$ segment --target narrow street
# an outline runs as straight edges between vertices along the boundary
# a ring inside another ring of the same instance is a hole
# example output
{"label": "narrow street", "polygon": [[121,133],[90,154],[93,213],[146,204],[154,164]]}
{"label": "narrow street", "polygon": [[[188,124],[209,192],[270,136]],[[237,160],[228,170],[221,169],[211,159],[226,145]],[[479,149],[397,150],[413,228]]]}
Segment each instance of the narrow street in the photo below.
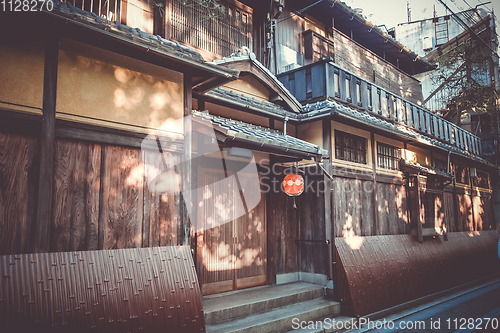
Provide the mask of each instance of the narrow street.
{"label": "narrow street", "polygon": [[448,332],[496,332],[500,331],[500,279],[496,279],[454,294],[440,298],[434,301],[406,311],[381,319],[371,321],[361,329],[349,331],[353,332]]}

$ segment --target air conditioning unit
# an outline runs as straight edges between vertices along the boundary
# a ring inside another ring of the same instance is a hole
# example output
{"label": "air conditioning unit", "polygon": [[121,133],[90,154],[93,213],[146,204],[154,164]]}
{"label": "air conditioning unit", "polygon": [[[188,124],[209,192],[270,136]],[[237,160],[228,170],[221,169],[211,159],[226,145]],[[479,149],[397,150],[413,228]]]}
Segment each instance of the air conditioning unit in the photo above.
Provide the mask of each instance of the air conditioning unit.
{"label": "air conditioning unit", "polygon": [[425,36],[423,39],[423,50],[429,50],[433,48],[433,38],[429,36]]}
{"label": "air conditioning unit", "polygon": [[477,169],[475,168],[470,168],[470,176],[473,177],[477,177]]}

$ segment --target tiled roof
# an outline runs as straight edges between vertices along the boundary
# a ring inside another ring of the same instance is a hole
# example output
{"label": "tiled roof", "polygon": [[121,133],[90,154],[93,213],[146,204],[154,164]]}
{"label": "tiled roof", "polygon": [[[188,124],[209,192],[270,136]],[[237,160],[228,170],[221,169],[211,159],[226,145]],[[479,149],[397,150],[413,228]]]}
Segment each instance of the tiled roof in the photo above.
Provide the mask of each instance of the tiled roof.
{"label": "tiled roof", "polygon": [[240,121],[213,115],[203,112],[193,111],[193,115],[206,121],[210,121],[215,130],[222,133],[227,136],[232,138],[236,138],[258,144],[281,148],[285,150],[297,151],[314,156],[322,155],[323,156],[328,156],[328,151],[318,146],[302,140],[286,135],[279,131],[260,126],[250,124]]}
{"label": "tiled roof", "polygon": [[442,176],[448,178],[453,178],[453,175],[449,173],[441,171],[441,170],[428,166],[402,159],[401,162],[404,165],[408,167],[422,171],[428,174],[433,174]]}
{"label": "tiled roof", "polygon": [[424,134],[418,132],[412,128],[403,124],[395,123],[385,120],[363,110],[357,110],[345,105],[332,100],[326,100],[309,104],[304,106],[302,110],[306,113],[300,115],[302,119],[306,119],[320,116],[328,114],[336,114],[351,119],[360,123],[396,134],[426,145],[442,148],[442,149],[483,163],[490,164],[487,161],[466,151],[432,138]]}
{"label": "tiled roof", "polygon": [[288,116],[292,118],[296,118],[298,114],[291,112],[280,106],[268,101],[257,99],[247,95],[237,93],[231,90],[226,89],[219,87],[217,87],[206,93],[206,97],[212,97],[218,99],[222,99],[233,103],[238,104],[247,108],[253,108],[257,110],[264,111],[268,113],[274,114],[282,116]]}
{"label": "tiled roof", "polygon": [[49,11],[44,10],[43,12],[52,16],[61,17],[86,26],[91,29],[96,29],[115,38],[127,41],[134,43],[138,43],[145,47],[146,50],[154,50],[162,53],[165,55],[174,57],[188,62],[192,62],[222,72],[227,72],[227,76],[238,76],[238,72],[236,71],[221,67],[205,61],[201,55],[191,48],[172,41],[167,40],[158,35],[154,35],[144,32],[137,28],[133,28],[122,24],[116,21],[110,21],[97,15],[75,7],[69,3],[53,0],[54,5],[53,10]]}

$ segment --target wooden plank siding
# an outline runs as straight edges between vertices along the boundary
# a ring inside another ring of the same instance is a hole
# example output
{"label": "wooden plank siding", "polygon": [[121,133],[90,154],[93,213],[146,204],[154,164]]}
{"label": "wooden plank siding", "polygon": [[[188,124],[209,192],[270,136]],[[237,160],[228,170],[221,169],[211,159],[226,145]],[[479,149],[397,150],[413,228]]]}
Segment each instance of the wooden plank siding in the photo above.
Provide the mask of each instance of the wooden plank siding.
{"label": "wooden plank siding", "polygon": [[[96,143],[57,139],[55,143],[52,205],[49,210],[52,216],[49,227],[50,231],[46,242],[51,245],[47,250],[51,252],[128,248],[175,245],[184,240],[178,238],[180,203],[179,195],[161,195],[150,192],[145,184],[144,166],[145,154],[140,149],[107,145]],[[1,236],[0,254],[12,254],[29,253],[35,251],[34,245],[36,206],[40,156],[37,139],[29,136],[0,132],[0,224]],[[148,163],[156,162],[157,166],[162,164],[160,154],[151,152]]]}
{"label": "wooden plank siding", "polygon": [[97,144],[92,144],[62,140],[57,140],[54,164],[54,184],[51,227],[50,240],[50,251],[69,251],[94,250],[98,248],[99,199],[100,193],[101,146]]}
{"label": "wooden plank siding", "polygon": [[[273,191],[269,196],[269,201],[267,209],[268,231],[268,281],[274,279],[277,274],[297,272],[297,248],[295,240],[297,239],[297,211],[293,206],[293,198],[288,196],[283,191]],[[284,169],[276,167],[277,174],[282,175]],[[296,198],[297,207],[299,208],[302,197]],[[282,177],[276,177],[275,180],[282,181]],[[269,183],[272,188],[272,179]],[[274,284],[277,281],[269,281]],[[271,158],[271,163],[273,162],[273,158]]]}
{"label": "wooden plank siding", "polygon": [[34,251],[33,243],[35,230],[36,202],[39,172],[39,161],[38,140],[33,137],[4,133],[0,132],[0,254],[23,253],[29,253]]}
{"label": "wooden plank siding", "polygon": [[[323,181],[323,176],[305,176],[304,179],[306,183],[306,189],[311,188],[316,191],[306,191],[300,196],[295,199],[298,207],[300,235],[297,239],[303,240],[296,245],[300,255],[299,271],[321,274],[328,274],[328,255],[329,247],[326,243],[326,239],[325,202],[323,190],[323,185],[318,184],[320,191],[317,191],[318,187],[316,186],[318,181]],[[314,242],[309,242],[306,240],[314,240]]]}

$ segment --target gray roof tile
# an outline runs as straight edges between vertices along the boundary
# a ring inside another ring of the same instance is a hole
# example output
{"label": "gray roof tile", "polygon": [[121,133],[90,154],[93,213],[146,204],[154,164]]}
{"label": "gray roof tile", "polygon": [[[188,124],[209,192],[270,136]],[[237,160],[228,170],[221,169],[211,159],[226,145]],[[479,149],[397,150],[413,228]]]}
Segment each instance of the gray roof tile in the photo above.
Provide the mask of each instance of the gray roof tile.
{"label": "gray roof tile", "polygon": [[333,100],[325,100],[305,105],[302,109],[305,114],[301,115],[305,119],[307,118],[307,114],[317,112],[321,114],[331,113],[329,114],[338,114],[342,116],[346,116],[352,119],[363,123],[367,125],[379,128],[393,133],[398,134],[423,144],[436,147],[439,147],[443,149],[468,158],[476,160],[483,163],[490,164],[487,161],[466,151],[435,139],[416,131],[416,130],[404,124],[394,123],[380,118],[366,111],[357,110]]}
{"label": "gray roof tile", "polygon": [[193,111],[193,115],[207,121],[211,122],[215,129],[220,131],[231,137],[233,137],[248,140],[257,143],[263,143],[277,147],[280,147],[294,150],[313,155],[317,155],[328,156],[328,152],[320,147],[288,135],[284,135],[282,132],[264,127],[247,123],[240,121],[213,115],[203,112]]}

